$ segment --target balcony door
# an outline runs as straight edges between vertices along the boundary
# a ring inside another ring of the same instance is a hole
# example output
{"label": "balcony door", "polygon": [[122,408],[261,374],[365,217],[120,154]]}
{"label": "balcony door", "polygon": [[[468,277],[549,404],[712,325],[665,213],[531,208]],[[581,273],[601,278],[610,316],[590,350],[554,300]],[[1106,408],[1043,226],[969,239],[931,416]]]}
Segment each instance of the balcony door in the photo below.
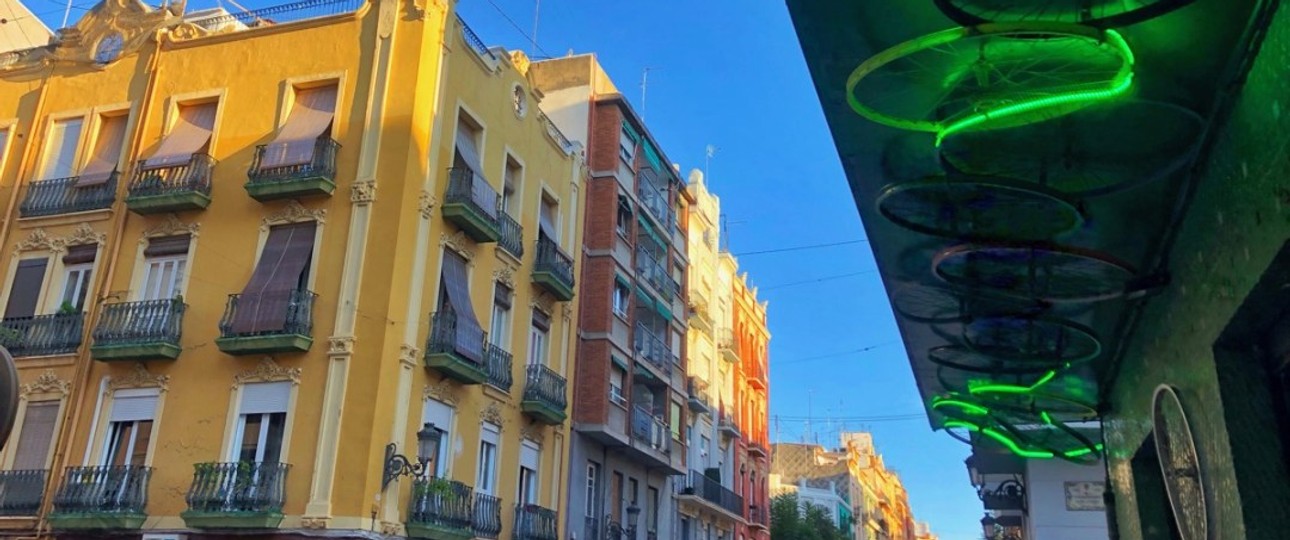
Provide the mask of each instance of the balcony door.
{"label": "balcony door", "polygon": [[239,420],[234,440],[231,446],[232,460],[245,463],[260,463],[277,464],[282,462],[282,451],[291,383],[286,382],[246,384],[242,387]]}
{"label": "balcony door", "polygon": [[138,389],[136,390],[119,390],[114,394],[102,464],[111,467],[142,467],[146,465],[151,438],[157,398],[157,392],[153,389]]}

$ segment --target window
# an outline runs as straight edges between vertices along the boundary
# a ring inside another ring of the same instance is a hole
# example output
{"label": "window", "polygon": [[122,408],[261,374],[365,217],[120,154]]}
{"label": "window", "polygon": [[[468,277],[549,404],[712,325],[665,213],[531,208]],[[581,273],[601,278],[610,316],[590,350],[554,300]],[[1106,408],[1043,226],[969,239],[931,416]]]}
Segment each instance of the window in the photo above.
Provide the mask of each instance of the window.
{"label": "window", "polygon": [[287,328],[288,321],[297,315],[302,298],[302,291],[307,291],[317,223],[312,221],[278,225],[271,227],[253,274],[239,296],[237,306],[230,324],[231,330],[238,334],[281,331]]}
{"label": "window", "polygon": [[706,435],[700,435],[699,440],[699,456],[706,458],[709,454],[710,442],[710,438]]}
{"label": "window", "polygon": [[637,137],[626,123],[624,123],[620,137],[620,157],[629,164],[634,164],[637,141]]}
{"label": "window", "polygon": [[681,442],[681,424],[682,408],[680,403],[672,400],[670,410],[670,423],[671,433],[674,439]]}
{"label": "window", "polygon": [[618,199],[616,229],[619,234],[625,236],[629,235],[632,227],[631,222],[633,215],[631,205],[626,196],[619,194]]}
{"label": "window", "polygon": [[76,156],[83,125],[83,118],[70,118],[53,122],[46,138],[46,143],[39,178],[44,179],[68,178],[75,174]]}
{"label": "window", "polygon": [[303,166],[313,164],[320,140],[330,138],[337,105],[338,84],[333,83],[320,86],[305,88],[293,88],[294,101],[287,118],[272,141],[265,145],[259,165],[259,170]]}
{"label": "window", "polygon": [[286,420],[291,388],[291,382],[271,382],[269,383],[250,383],[242,386],[238,423],[231,448],[232,460],[251,463],[279,463],[283,461],[282,449],[284,441]]}
{"label": "window", "polygon": [[113,116],[100,116],[98,124],[98,130],[94,144],[93,151],[80,171],[75,186],[80,187],[105,184],[118,169],[126,135],[127,115],[123,114],[118,114]]}
{"label": "window", "polygon": [[478,468],[477,489],[482,493],[493,495],[495,490],[498,449],[498,442],[500,427],[494,424],[485,422],[482,425]]}
{"label": "window", "polygon": [[[194,154],[208,153],[217,111],[218,102],[179,104],[177,108],[176,120],[156,151],[142,163],[142,170],[150,170],[172,167],[190,162]],[[170,180],[180,180],[175,177]]]}
{"label": "window", "polygon": [[521,453],[517,499],[522,504],[536,504],[539,486],[538,475],[540,460],[540,448],[535,444],[529,441],[524,441],[521,448]]}
{"label": "window", "polygon": [[630,289],[623,281],[616,279],[614,283],[612,294],[612,307],[614,314],[624,318],[628,317],[628,313],[630,302]]}
{"label": "window", "polygon": [[503,191],[501,200],[502,210],[512,216],[516,215],[520,208],[518,201],[518,191],[521,185],[523,177],[523,168],[514,158],[508,155],[506,161],[504,175]]}
{"label": "window", "polygon": [[626,405],[627,401],[623,391],[623,387],[625,376],[625,370],[616,364],[611,366],[609,393],[610,402],[621,405]]}
{"label": "window", "polygon": [[588,461],[586,472],[585,516],[590,517],[598,517],[598,513],[596,509],[596,504],[598,496],[598,486],[600,471],[600,465],[593,461]]}
{"label": "window", "polygon": [[539,225],[539,232],[558,245],[561,244],[561,239],[559,227],[559,210],[557,200],[548,193],[544,191],[540,202]]}
{"label": "window", "polygon": [[681,361],[681,348],[684,341],[682,335],[679,331],[672,330],[671,343],[672,362],[679,366]]}
{"label": "window", "polygon": [[424,405],[423,414],[423,423],[430,423],[440,436],[437,455],[430,456],[428,448],[418,447],[418,457],[422,459],[427,463],[424,474],[439,478],[444,478],[448,477],[449,455],[452,440],[450,434],[452,428],[454,413],[453,408],[446,404],[432,399],[427,399]]}
{"label": "window", "polygon": [[171,299],[181,294],[190,240],[190,235],[175,236],[150,239],[148,247],[144,249],[145,262],[144,275],[138,299],[145,301]]}
{"label": "window", "polygon": [[102,464],[110,466],[146,466],[148,447],[151,439],[154,414],[158,393],[157,389],[129,389],[116,391],[113,396]]}
{"label": "window", "polygon": [[5,318],[16,318],[31,317],[35,315],[41,293],[48,260],[40,257],[40,259],[27,259],[19,261],[9,293],[4,315]]}
{"label": "window", "polygon": [[481,157],[481,151],[483,130],[479,123],[463,110],[459,110],[455,137],[454,168],[467,169],[476,174],[482,174]]}
{"label": "window", "polygon": [[27,403],[22,423],[21,431],[18,435],[15,455],[12,470],[41,470],[47,468],[49,453],[53,443],[60,405],[60,401],[34,401]]}
{"label": "window", "polygon": [[648,495],[646,502],[647,527],[650,532],[657,532],[659,525],[659,493],[658,488],[650,487],[647,489]]}
{"label": "window", "polygon": [[89,291],[94,259],[97,253],[97,244],[71,246],[62,260],[64,267],[64,282],[60,299],[59,312],[79,313],[83,310]]}
{"label": "window", "polygon": [[495,284],[494,302],[490,333],[490,343],[504,350],[509,350],[509,340],[511,324],[511,311],[513,299],[513,290],[500,282]]}
{"label": "window", "polygon": [[546,365],[547,361],[549,343],[548,342],[550,326],[550,318],[547,314],[535,309],[532,313],[532,325],[530,335],[528,365]]}

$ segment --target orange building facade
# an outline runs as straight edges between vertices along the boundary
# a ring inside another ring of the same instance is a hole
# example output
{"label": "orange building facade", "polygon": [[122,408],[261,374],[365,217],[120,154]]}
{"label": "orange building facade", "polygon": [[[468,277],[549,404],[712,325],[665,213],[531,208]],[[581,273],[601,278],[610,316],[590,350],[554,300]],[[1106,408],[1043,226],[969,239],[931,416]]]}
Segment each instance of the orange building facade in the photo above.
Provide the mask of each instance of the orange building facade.
{"label": "orange building facade", "polygon": [[750,287],[746,272],[732,281],[731,328],[737,344],[738,358],[735,381],[736,416],[744,434],[741,442],[744,452],[737,452],[737,463],[747,507],[745,538],[752,540],[769,540],[769,475],[771,471],[769,456],[768,348],[770,336],[767,323],[767,303],[758,300],[756,288]]}

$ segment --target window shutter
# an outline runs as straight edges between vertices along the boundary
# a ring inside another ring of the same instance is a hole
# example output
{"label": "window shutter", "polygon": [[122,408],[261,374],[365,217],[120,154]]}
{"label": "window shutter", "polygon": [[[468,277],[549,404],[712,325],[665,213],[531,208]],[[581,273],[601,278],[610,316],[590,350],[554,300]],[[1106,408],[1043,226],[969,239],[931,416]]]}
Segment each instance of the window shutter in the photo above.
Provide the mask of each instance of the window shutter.
{"label": "window shutter", "polygon": [[233,331],[239,333],[280,330],[285,327],[292,292],[296,290],[303,272],[311,257],[316,229],[316,222],[311,221],[273,227],[251,278],[241,294],[232,324]]}
{"label": "window shutter", "polygon": [[147,247],[144,251],[144,257],[154,257],[180,255],[187,254],[191,239],[189,234],[164,237],[151,238]]}
{"label": "window shutter", "polygon": [[501,306],[505,309],[511,309],[513,302],[513,293],[512,289],[499,282],[495,284],[495,304]]}
{"label": "window shutter", "polygon": [[148,420],[153,419],[157,398],[156,390],[149,389],[147,390],[125,390],[117,391],[114,395],[110,417],[110,421],[117,422]]}
{"label": "window shutter", "polygon": [[94,261],[97,253],[98,244],[87,244],[85,245],[77,245],[68,247],[68,250],[61,261],[66,265],[90,263]]}
{"label": "window shutter", "polygon": [[550,316],[540,310],[534,309],[532,313],[533,326],[544,332],[550,331]]}
{"label": "window shutter", "polygon": [[108,117],[101,117],[98,135],[96,139],[94,150],[92,155],[81,171],[75,185],[81,187],[105,184],[110,178],[113,172],[117,170],[126,134],[127,114]]}
{"label": "window shutter", "polygon": [[287,413],[292,382],[281,381],[283,382],[257,383],[251,383],[243,385],[241,392],[240,414]]}
{"label": "window shutter", "polygon": [[55,121],[46,136],[46,146],[43,157],[41,179],[54,179],[72,177],[77,160],[76,156],[83,125],[83,121],[80,117]]}
{"label": "window shutter", "polygon": [[[454,410],[451,406],[433,399],[426,399],[423,411],[423,423],[428,422],[434,424],[437,429],[448,433],[452,425]],[[440,443],[446,446],[450,441],[445,440]]]}
{"label": "window shutter", "polygon": [[500,431],[500,427],[497,425],[490,422],[483,422],[481,425],[481,431],[480,436],[482,441],[487,442],[496,446],[498,443]]}
{"label": "window shutter", "polygon": [[305,165],[312,162],[318,139],[328,132],[333,123],[337,102],[337,86],[333,84],[322,87],[295,90],[295,101],[286,121],[274,139],[266,145],[259,170],[283,167]]}
{"label": "window shutter", "polygon": [[48,261],[47,259],[26,259],[19,262],[16,271],[5,313],[5,318],[18,318],[34,316],[42,286]]}
{"label": "window shutter", "polygon": [[148,170],[188,163],[193,155],[206,149],[212,135],[217,109],[217,102],[192,105],[180,105],[177,120],[168,135],[163,139],[156,152],[142,163],[142,170]]}
{"label": "window shutter", "polygon": [[40,470],[45,469],[57,419],[60,401],[39,401],[37,402],[28,402],[19,438],[13,466],[13,470]]}
{"label": "window shutter", "polygon": [[521,452],[520,463],[521,467],[527,468],[535,471],[539,470],[538,465],[540,461],[540,448],[531,442],[525,441],[521,448]]}
{"label": "window shutter", "polygon": [[477,363],[483,362],[483,331],[474,312],[470,297],[466,260],[452,250],[444,249],[442,281],[451,310],[455,315],[455,339],[454,347],[457,353]]}
{"label": "window shutter", "polygon": [[[477,130],[466,121],[465,118],[459,118],[456,132],[455,143],[455,150],[467,167],[469,167],[474,173],[482,175],[482,169],[480,155],[476,145],[476,134]],[[464,112],[459,112],[459,115],[464,115]]]}

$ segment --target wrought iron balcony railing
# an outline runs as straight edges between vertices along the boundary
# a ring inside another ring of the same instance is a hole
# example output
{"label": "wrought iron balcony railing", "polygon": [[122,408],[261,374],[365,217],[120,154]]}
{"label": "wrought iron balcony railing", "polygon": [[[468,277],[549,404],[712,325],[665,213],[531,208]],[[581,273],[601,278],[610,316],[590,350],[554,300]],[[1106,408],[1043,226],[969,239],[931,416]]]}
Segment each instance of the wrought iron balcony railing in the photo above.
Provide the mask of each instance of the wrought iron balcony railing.
{"label": "wrought iron balcony railing", "polygon": [[515,522],[512,540],[559,540],[557,523],[558,515],[556,511],[532,504],[521,504],[516,506]]}
{"label": "wrought iron balcony railing", "polygon": [[472,528],[474,508],[472,488],[460,482],[436,478],[418,478],[413,484],[408,513],[408,527],[412,528],[419,525],[427,525],[440,529],[454,530],[469,535]]}
{"label": "wrought iron balcony railing", "polygon": [[[221,336],[227,338],[250,336],[289,334],[308,336],[312,333],[312,310],[318,294],[305,290],[293,290],[289,291],[259,293],[255,299],[239,294],[230,294],[220,325]],[[262,311],[279,310],[284,314],[280,325],[276,319],[269,324],[240,324],[244,317],[255,317],[246,315],[239,316],[239,309],[254,308]]]}
{"label": "wrought iron balcony railing", "polygon": [[664,266],[646,249],[638,246],[636,254],[635,264],[638,275],[659,292],[663,300],[669,303],[676,297],[678,290],[676,283],[667,272]]}
{"label": "wrought iron balcony railing", "polygon": [[524,252],[523,241],[523,230],[521,225],[508,213],[504,211],[499,211],[499,235],[498,243],[501,248],[512,255],[518,258],[522,257]]}
{"label": "wrought iron balcony railing", "polygon": [[178,346],[181,335],[182,320],[186,307],[184,303],[178,299],[114,303],[105,305],[92,335],[95,346],[111,346],[165,343]]}
{"label": "wrought iron balcony railing", "polygon": [[644,358],[652,365],[663,371],[665,375],[670,376],[672,371],[672,357],[671,352],[667,344],[644,325],[638,322],[634,336],[634,345],[636,352]]}
{"label": "wrought iron balcony railing", "polygon": [[666,192],[660,189],[655,185],[651,175],[643,173],[637,177],[637,193],[642,205],[647,209],[649,214],[665,229],[669,231],[673,222],[671,218]]}
{"label": "wrought iron balcony railing", "polygon": [[574,294],[574,258],[558,246],[555,241],[543,235],[539,235],[533,271],[533,277],[538,284],[543,286],[560,300],[571,300]]}
{"label": "wrought iron balcony railing", "polygon": [[46,479],[48,474],[48,470],[10,470],[0,472],[0,516],[33,516],[39,513],[43,497]]}
{"label": "wrought iron balcony railing", "polygon": [[[567,407],[566,388],[566,379],[547,366],[534,364],[527,366],[527,373],[523,401],[528,402],[535,402],[551,412],[559,412],[559,416],[563,417]],[[558,421],[564,421],[561,417]]]}
{"label": "wrought iron balcony railing", "polygon": [[147,167],[147,160],[142,160],[137,163],[128,190],[127,203],[137,199],[194,193],[198,193],[209,197],[211,190],[211,177],[216,161],[208,155],[199,153],[192,155],[190,161],[158,167]]}
{"label": "wrought iron balcony railing", "polygon": [[152,468],[139,466],[92,466],[88,467],[67,467],[61,484],[53,497],[53,514],[144,514],[147,503],[147,490]]}
{"label": "wrought iron balcony railing", "polygon": [[477,538],[496,539],[501,534],[502,522],[501,516],[502,506],[500,498],[491,495],[480,493],[474,493],[474,499],[472,519],[473,530]]}
{"label": "wrought iron balcony railing", "polygon": [[468,167],[458,167],[450,169],[443,207],[443,215],[474,240],[478,242],[494,242],[499,240],[501,235],[501,212],[500,196],[484,177]]}
{"label": "wrought iron balcony railing", "polygon": [[363,5],[363,0],[306,0],[304,1],[272,6],[213,17],[204,17],[191,21],[196,25],[210,31],[219,30],[229,25],[240,25],[248,27],[268,26],[351,12],[356,10]]}
{"label": "wrought iron balcony railing", "polygon": [[693,412],[706,413],[711,411],[711,407],[709,403],[708,384],[701,379],[691,376],[687,381],[687,387],[690,407]]}
{"label": "wrought iron balcony railing", "polygon": [[241,513],[281,513],[284,504],[286,480],[290,465],[278,463],[225,462],[221,463],[195,463],[192,483],[185,498],[190,511],[204,513],[226,514]]}
{"label": "wrought iron balcony railing", "polygon": [[7,318],[0,321],[0,342],[14,357],[65,354],[75,352],[82,342],[84,314],[77,312],[29,317]]}
{"label": "wrought iron balcony railing", "polygon": [[744,502],[742,497],[723,485],[717,480],[709,477],[698,471],[691,471],[682,488],[682,493],[688,495],[696,495],[726,511],[737,516],[744,516]]}
{"label": "wrought iron balcony railing", "polygon": [[291,143],[277,143],[257,145],[252,164],[248,172],[248,184],[258,184],[290,181],[305,178],[321,177],[333,180],[336,170],[336,157],[340,146],[338,142],[328,137],[319,137],[316,141],[310,162],[283,166],[275,166],[266,157],[270,151],[280,150],[277,146]]}
{"label": "wrought iron balcony railing", "polygon": [[632,409],[632,438],[659,452],[670,453],[671,449],[670,431],[666,421],[651,414],[647,408],[637,405]]}
{"label": "wrought iron balcony railing", "polygon": [[[425,360],[428,366],[464,384],[480,384],[488,381],[488,376],[490,349],[497,349],[488,343],[486,333],[476,327],[472,326],[468,336],[459,331],[459,323],[456,314],[450,311],[440,311],[431,314],[431,329],[427,338]],[[494,355],[498,351],[491,351]]]}
{"label": "wrought iron balcony railing", "polygon": [[472,49],[478,54],[496,60],[496,57],[483,41],[466,23],[459,15],[457,19],[462,26],[465,39]]}
{"label": "wrought iron balcony railing", "polygon": [[486,383],[508,393],[513,385],[512,362],[512,355],[497,345],[490,343],[485,343],[485,370],[487,374]]}
{"label": "wrought iron balcony railing", "polygon": [[19,208],[21,217],[36,217],[88,211],[109,208],[115,200],[116,187],[119,174],[113,171],[105,182],[80,187],[76,186],[80,180],[79,176],[36,181],[30,183]]}

